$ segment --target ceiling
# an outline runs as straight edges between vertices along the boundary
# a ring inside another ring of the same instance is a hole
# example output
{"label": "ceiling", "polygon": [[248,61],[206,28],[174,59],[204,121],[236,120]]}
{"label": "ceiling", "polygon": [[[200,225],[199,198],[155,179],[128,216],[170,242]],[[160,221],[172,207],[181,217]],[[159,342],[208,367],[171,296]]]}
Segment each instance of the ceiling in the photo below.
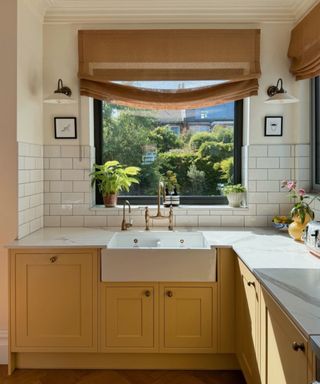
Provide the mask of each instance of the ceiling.
{"label": "ceiling", "polygon": [[160,0],[36,0],[31,0],[41,9],[45,23],[137,23],[141,24],[156,23],[246,23],[269,22],[296,22],[320,0]]}

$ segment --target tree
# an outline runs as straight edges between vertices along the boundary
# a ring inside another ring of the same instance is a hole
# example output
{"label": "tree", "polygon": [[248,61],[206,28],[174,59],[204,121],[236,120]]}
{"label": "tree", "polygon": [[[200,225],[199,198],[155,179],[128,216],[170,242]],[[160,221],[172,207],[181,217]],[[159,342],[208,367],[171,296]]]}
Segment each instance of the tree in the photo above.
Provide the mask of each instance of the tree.
{"label": "tree", "polygon": [[172,132],[168,126],[163,126],[155,129],[150,132],[149,137],[150,142],[155,144],[159,153],[162,153],[167,152],[173,149],[175,149],[182,148],[183,144],[182,140],[174,133]]}

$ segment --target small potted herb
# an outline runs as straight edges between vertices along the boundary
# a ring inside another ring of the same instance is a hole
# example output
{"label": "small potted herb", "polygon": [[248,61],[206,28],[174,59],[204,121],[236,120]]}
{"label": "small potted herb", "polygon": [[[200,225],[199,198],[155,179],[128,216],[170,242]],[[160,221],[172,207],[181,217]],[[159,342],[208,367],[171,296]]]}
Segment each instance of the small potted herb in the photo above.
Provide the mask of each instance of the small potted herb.
{"label": "small potted herb", "polygon": [[245,198],[246,189],[243,185],[239,184],[235,184],[237,185],[228,185],[224,187],[223,188],[223,194],[227,197],[229,205],[229,206],[234,207],[240,207],[241,204]]}
{"label": "small potted herb", "polygon": [[163,184],[164,182],[165,194],[165,198],[163,204],[165,206],[179,206],[180,202],[180,197],[178,192],[179,188],[179,183],[178,185],[176,174],[172,171],[168,170],[164,176],[162,178]]}
{"label": "small potted herb", "polygon": [[139,180],[135,177],[140,173],[140,168],[132,166],[127,167],[121,164],[117,160],[109,161],[101,165],[93,164],[93,170],[90,174],[91,178],[91,185],[97,184],[99,190],[103,197],[105,207],[115,207],[117,203],[117,198],[118,192],[124,190],[128,192],[130,187],[132,183],[139,183]]}

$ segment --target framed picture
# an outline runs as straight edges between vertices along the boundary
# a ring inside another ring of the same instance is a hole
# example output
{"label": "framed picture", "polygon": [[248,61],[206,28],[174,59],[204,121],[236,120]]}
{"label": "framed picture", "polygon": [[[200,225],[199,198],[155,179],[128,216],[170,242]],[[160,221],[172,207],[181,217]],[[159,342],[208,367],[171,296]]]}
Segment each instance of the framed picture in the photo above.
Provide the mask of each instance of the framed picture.
{"label": "framed picture", "polygon": [[55,138],[58,139],[76,139],[77,137],[77,131],[76,118],[74,117],[55,117],[54,120],[54,124]]}
{"label": "framed picture", "polygon": [[267,136],[282,136],[283,126],[283,117],[281,116],[266,116],[265,119],[265,130],[264,135]]}

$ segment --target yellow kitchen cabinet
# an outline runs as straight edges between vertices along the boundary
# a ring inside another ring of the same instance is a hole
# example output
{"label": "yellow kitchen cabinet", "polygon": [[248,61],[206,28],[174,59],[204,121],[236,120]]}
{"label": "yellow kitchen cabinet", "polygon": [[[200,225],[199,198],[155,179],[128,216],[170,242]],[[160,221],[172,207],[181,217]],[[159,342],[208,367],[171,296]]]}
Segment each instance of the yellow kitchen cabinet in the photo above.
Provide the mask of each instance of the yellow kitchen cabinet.
{"label": "yellow kitchen cabinet", "polygon": [[79,351],[97,351],[96,319],[97,305],[97,250],[84,249],[48,250],[25,250],[11,250],[10,255],[11,293],[11,325],[10,329],[11,347],[11,352],[24,351],[44,351],[48,352]]}
{"label": "yellow kitchen cabinet", "polygon": [[237,336],[236,340],[237,348],[237,354],[238,360],[248,384],[261,384],[260,367],[260,285],[254,276],[240,260],[238,259],[236,275],[236,318]]}
{"label": "yellow kitchen cabinet", "polygon": [[212,353],[217,351],[217,284],[175,284],[170,283],[168,284],[160,284],[160,351],[165,352]]}
{"label": "yellow kitchen cabinet", "polygon": [[263,318],[262,325],[263,325],[262,342],[262,360],[263,384],[309,384],[313,378],[313,360],[311,351],[310,351],[307,339],[298,329],[295,325],[280,308],[266,291],[262,288],[262,297],[264,302],[262,314]]}
{"label": "yellow kitchen cabinet", "polygon": [[101,284],[100,288],[101,296],[101,306],[100,327],[101,341],[100,350],[104,352],[151,352],[156,350],[158,346],[157,333],[158,300],[157,289],[157,284],[143,285],[139,285],[132,283]]}

